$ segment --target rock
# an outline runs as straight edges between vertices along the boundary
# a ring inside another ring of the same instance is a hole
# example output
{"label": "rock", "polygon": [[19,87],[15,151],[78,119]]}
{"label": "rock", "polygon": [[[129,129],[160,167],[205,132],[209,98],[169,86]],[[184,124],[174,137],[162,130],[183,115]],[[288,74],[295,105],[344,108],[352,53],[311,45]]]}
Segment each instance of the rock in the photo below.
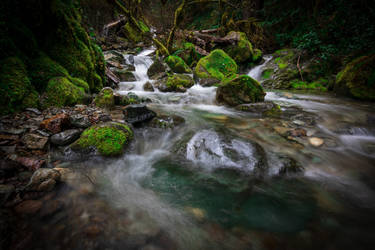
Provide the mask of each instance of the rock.
{"label": "rock", "polygon": [[182,117],[174,115],[170,116],[161,115],[156,117],[155,117],[150,121],[149,126],[157,128],[162,128],[164,129],[169,128],[173,128],[185,122],[185,119]]}
{"label": "rock", "polygon": [[209,79],[201,79],[199,82],[200,85],[206,87],[212,86],[215,85],[220,84],[220,80],[212,78],[207,78]]}
{"label": "rock", "polygon": [[37,115],[41,115],[42,114],[38,109],[34,108],[26,108],[25,110],[33,113]]}
{"label": "rock", "polygon": [[9,128],[7,129],[1,129],[0,133],[1,132],[2,133],[13,135],[21,135],[25,133],[26,131],[26,129],[22,128],[18,129],[14,128]]}
{"label": "rock", "polygon": [[43,121],[40,125],[40,129],[44,129],[54,134],[58,133],[64,130],[65,129],[70,127],[70,118],[68,114],[63,113],[54,116],[48,119]]}
{"label": "rock", "polygon": [[230,56],[226,54],[223,50],[218,49],[213,51],[208,55],[200,59],[194,71],[196,76],[201,79],[215,79],[220,81],[229,80],[235,78],[238,71],[238,67],[236,63]]}
{"label": "rock", "polygon": [[43,150],[45,147],[48,141],[48,137],[40,136],[42,135],[32,134],[26,134],[22,139],[23,143],[25,144],[27,148],[32,149],[38,149]]}
{"label": "rock", "polygon": [[319,147],[323,145],[324,144],[324,140],[320,138],[314,137],[310,137],[312,138],[308,138],[309,143],[313,146],[315,147]]}
{"label": "rock", "polygon": [[70,129],[72,130],[67,130],[60,133],[56,134],[51,137],[51,143],[58,146],[62,146],[67,145],[72,143],[79,138],[82,131],[78,129]]}
{"label": "rock", "polygon": [[166,68],[164,64],[158,59],[157,58],[149,68],[147,72],[147,76],[148,75],[150,79],[154,79],[152,78],[159,74],[165,74],[166,70]]}
{"label": "rock", "polygon": [[306,130],[301,128],[298,128],[290,131],[290,136],[297,137],[303,137],[307,135],[307,134]]}
{"label": "rock", "polygon": [[123,154],[123,149],[128,145],[133,137],[133,131],[127,125],[119,123],[113,122],[108,122],[100,124],[90,127],[83,132],[78,140],[71,145],[71,149],[76,152],[84,154],[97,153],[103,156],[117,156]]}
{"label": "rock", "polygon": [[186,92],[186,90],[194,85],[194,81],[190,76],[182,74],[175,74],[171,76],[170,76],[166,79],[164,79],[156,83],[160,91],[165,92]]}
{"label": "rock", "polygon": [[12,185],[4,185],[0,184],[0,206],[2,206],[8,199],[15,190],[14,186]]}
{"label": "rock", "polygon": [[144,91],[150,92],[154,92],[154,88],[152,84],[148,81],[149,82],[146,82],[143,86]]}
{"label": "rock", "polygon": [[167,77],[168,76],[166,72],[162,72],[162,73],[157,74],[149,78],[152,80],[160,80]]}
{"label": "rock", "polygon": [[35,200],[26,200],[28,201],[24,201],[15,207],[15,212],[19,214],[30,215],[34,215],[39,212],[39,211],[42,207],[43,203],[41,201]]}
{"label": "rock", "polygon": [[303,121],[299,120],[295,120],[294,119],[293,124],[300,126],[304,126],[306,123]]}
{"label": "rock", "polygon": [[337,74],[336,81],[334,85],[334,91],[343,94],[359,99],[364,100],[375,101],[375,77],[374,73],[375,63],[375,53],[370,55],[360,57],[347,64],[343,70]]}
{"label": "rock", "polygon": [[64,208],[64,204],[62,201],[56,200],[51,200],[53,201],[49,201],[44,204],[40,212],[40,216],[43,218],[51,216],[62,210]]}
{"label": "rock", "polygon": [[87,128],[91,126],[91,123],[88,116],[86,115],[76,114],[78,115],[72,115],[70,118],[71,127],[72,126],[78,128]]}
{"label": "rock", "polygon": [[36,130],[36,132],[45,137],[50,137],[51,135],[51,134],[42,130]]}
{"label": "rock", "polygon": [[156,116],[156,114],[154,111],[150,110],[145,106],[147,105],[143,105],[137,104],[139,105],[130,105],[126,107],[125,108],[123,111],[126,123],[127,122],[133,124],[141,123],[146,121],[150,120]]}
{"label": "rock", "polygon": [[101,107],[99,108],[111,109],[113,108],[115,104],[114,93],[112,88],[106,87],[105,89],[104,87],[96,97],[94,101],[96,106]]}
{"label": "rock", "polygon": [[277,115],[281,114],[281,111],[280,106],[272,102],[268,101],[264,102],[247,104],[243,104],[236,106],[236,109],[242,111],[260,114],[265,115]]}
{"label": "rock", "polygon": [[245,33],[241,32],[232,31],[224,38],[230,39],[237,40],[237,43],[229,45],[224,49],[226,53],[230,56],[238,63],[243,63],[247,61],[252,61],[253,59],[254,52],[252,46],[252,45],[249,41]]}
{"label": "rock", "polygon": [[265,93],[261,85],[257,81],[246,75],[242,75],[230,81],[225,83],[218,87],[216,96],[216,100],[220,103],[226,104],[230,106],[235,106],[243,104],[259,102],[265,101],[264,100]]}
{"label": "rock", "polygon": [[41,192],[47,192],[52,191],[56,184],[56,183],[60,181],[61,175],[59,171],[53,169],[41,168],[37,170],[36,170],[32,176],[29,183],[27,187],[31,190]]}
{"label": "rock", "polygon": [[121,82],[132,82],[136,81],[136,78],[133,72],[126,70],[116,70],[112,72],[119,78]]}
{"label": "rock", "polygon": [[178,74],[188,73],[192,73],[192,71],[182,58],[172,55],[166,58],[165,61],[174,73],[180,73]]}
{"label": "rock", "polygon": [[142,101],[142,99],[140,98],[135,94],[131,92],[128,93],[128,94],[124,96],[125,95],[120,95],[116,94],[115,97],[115,103],[116,105],[120,105],[125,106],[133,104],[140,104]]}
{"label": "rock", "polygon": [[32,170],[34,171],[42,167],[46,163],[45,160],[35,158],[31,157],[20,157],[16,156],[11,158],[18,163],[30,170]]}
{"label": "rock", "polygon": [[16,147],[16,145],[12,145],[14,146],[0,146],[0,150],[7,154],[11,154],[15,153]]}

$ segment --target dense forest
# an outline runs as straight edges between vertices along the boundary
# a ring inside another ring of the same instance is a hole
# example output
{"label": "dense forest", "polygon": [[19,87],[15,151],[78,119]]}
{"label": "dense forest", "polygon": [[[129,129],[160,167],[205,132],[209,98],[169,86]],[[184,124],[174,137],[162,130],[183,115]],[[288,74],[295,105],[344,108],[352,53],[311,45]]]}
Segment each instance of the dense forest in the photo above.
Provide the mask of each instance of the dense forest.
{"label": "dense forest", "polygon": [[0,249],[137,249],[141,250],[178,249],[252,249],[256,250],[343,249],[371,250],[374,246],[375,220],[375,2],[366,0],[109,0],[0,0]]}

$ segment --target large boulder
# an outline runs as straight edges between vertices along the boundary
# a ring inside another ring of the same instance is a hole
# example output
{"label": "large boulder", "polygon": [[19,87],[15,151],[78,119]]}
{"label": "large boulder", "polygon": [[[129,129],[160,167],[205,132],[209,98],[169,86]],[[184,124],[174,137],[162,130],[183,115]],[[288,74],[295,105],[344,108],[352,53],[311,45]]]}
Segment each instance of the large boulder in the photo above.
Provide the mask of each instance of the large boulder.
{"label": "large boulder", "polygon": [[166,66],[158,59],[157,58],[149,68],[147,72],[148,77],[152,79],[157,75],[161,73],[167,72],[166,71]]}
{"label": "large boulder", "polygon": [[186,90],[194,85],[194,81],[190,76],[182,74],[174,74],[155,83],[159,90],[163,92],[186,92]]}
{"label": "large boulder", "polygon": [[104,87],[96,97],[94,101],[96,106],[100,107],[101,108],[109,109],[113,108],[115,104],[115,100],[114,93],[112,88],[106,87],[105,89]]}
{"label": "large boulder", "polygon": [[83,132],[78,140],[71,145],[71,149],[76,152],[83,153],[97,153],[103,156],[116,156],[121,155],[126,145],[128,145],[133,137],[133,132],[130,127],[124,124],[112,122],[108,122],[93,126],[87,129]]}
{"label": "large boulder", "polygon": [[375,101],[375,53],[374,55],[360,57],[347,64],[343,70],[337,74],[336,81],[334,86],[334,90],[340,93],[345,94],[352,97],[363,100],[368,100]]}
{"label": "large boulder", "polygon": [[230,81],[225,83],[218,87],[217,92],[216,99],[219,103],[223,103],[232,106],[236,106],[242,104],[259,102],[264,101],[265,93],[260,83],[255,80],[249,76],[245,75],[241,75]]}
{"label": "large boulder", "polygon": [[182,58],[172,55],[166,58],[165,61],[174,73],[192,73],[192,71]]}
{"label": "large boulder", "polygon": [[199,60],[194,72],[196,76],[203,80],[212,79],[211,84],[218,83],[222,81],[227,81],[235,78],[238,70],[238,67],[236,63],[230,56],[226,54],[223,50],[218,49],[213,51],[208,55]]}
{"label": "large boulder", "polygon": [[231,56],[238,64],[243,63],[247,61],[252,61],[254,53],[252,45],[247,38],[246,34],[242,32],[231,31],[225,38],[230,39],[236,40],[237,42],[228,46],[224,49],[230,57]]}

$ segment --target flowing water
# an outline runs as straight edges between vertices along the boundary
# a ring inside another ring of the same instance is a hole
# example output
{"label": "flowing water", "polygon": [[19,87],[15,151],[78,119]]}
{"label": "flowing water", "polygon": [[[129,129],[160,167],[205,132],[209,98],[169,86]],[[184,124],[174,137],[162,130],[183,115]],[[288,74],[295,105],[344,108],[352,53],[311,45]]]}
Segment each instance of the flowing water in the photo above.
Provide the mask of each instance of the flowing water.
{"label": "flowing water", "polygon": [[[93,249],[373,249],[375,214],[374,174],[375,158],[375,115],[372,104],[362,103],[326,95],[278,92],[267,92],[266,99],[281,105],[282,116],[262,116],[216,105],[215,100],[216,88],[196,85],[184,93],[143,92],[143,84],[149,81],[146,72],[152,62],[152,48],[134,56],[125,56],[125,60],[135,66],[137,82],[122,82],[117,92],[124,95],[130,92],[152,100],[148,107],[160,114],[182,116],[186,123],[173,129],[164,129],[145,127],[135,128],[135,139],[125,155],[115,160],[98,160],[76,164],[75,168],[91,176],[90,183],[72,178],[70,182],[82,188],[86,184],[96,191],[89,198],[71,194],[73,206],[83,206],[76,223],[71,222],[68,228],[73,232],[87,223],[77,222],[94,215],[103,219],[96,223],[104,231],[99,238],[83,245],[73,245],[78,249],[85,249],[88,245]],[[307,138],[321,138],[325,143],[319,147],[314,147]],[[248,75],[260,79],[262,65],[251,70]],[[307,136],[293,137],[290,133],[301,128],[305,129]],[[77,240],[78,234],[72,233]]]}

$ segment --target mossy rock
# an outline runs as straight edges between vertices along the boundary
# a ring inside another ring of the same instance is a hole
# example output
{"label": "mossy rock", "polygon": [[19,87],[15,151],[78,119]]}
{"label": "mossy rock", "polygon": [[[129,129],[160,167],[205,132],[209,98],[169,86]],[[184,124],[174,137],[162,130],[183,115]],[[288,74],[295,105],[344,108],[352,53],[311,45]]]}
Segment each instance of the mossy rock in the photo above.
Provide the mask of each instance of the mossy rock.
{"label": "mossy rock", "polygon": [[122,154],[125,147],[129,144],[133,137],[133,132],[130,127],[124,124],[112,122],[100,124],[91,127],[87,129],[83,132],[78,140],[71,145],[72,150],[77,152],[86,153],[96,152],[103,156],[109,157],[118,156]]}
{"label": "mossy rock", "polygon": [[188,66],[193,67],[198,62],[201,57],[203,56],[196,52],[195,45],[191,43],[187,43],[189,42],[183,44],[183,47],[175,52],[174,55],[178,56],[183,59]]}
{"label": "mossy rock", "polygon": [[155,85],[161,92],[186,92],[186,90],[194,85],[194,80],[189,75],[179,74],[175,74],[167,77],[156,82]]}
{"label": "mossy rock", "polygon": [[42,94],[41,101],[42,108],[47,108],[51,106],[57,107],[70,106],[83,102],[85,98],[85,94],[82,88],[78,87],[71,82],[68,78],[62,77],[57,77],[51,79],[48,83],[45,92]]}
{"label": "mossy rock", "polygon": [[234,59],[238,64],[244,63],[247,61],[252,61],[253,59],[254,53],[252,45],[249,41],[245,33],[241,32],[231,31],[226,37],[226,38],[239,40],[236,44],[227,46],[224,50],[226,51],[226,53]]}
{"label": "mossy rock", "polygon": [[252,61],[256,63],[259,63],[262,59],[262,55],[263,55],[261,50],[259,49],[255,49],[252,56]]}
{"label": "mossy rock", "polygon": [[245,75],[241,75],[230,81],[225,83],[218,87],[217,92],[216,99],[219,103],[223,103],[232,106],[236,106],[242,104],[260,102],[264,101],[265,93],[260,83],[255,80],[249,76]]}
{"label": "mossy rock", "polygon": [[182,58],[179,58],[181,57],[171,55],[166,58],[165,61],[174,73],[192,73],[192,71]]}
{"label": "mossy rock", "polygon": [[238,67],[235,61],[221,49],[216,49],[206,56],[199,60],[194,72],[196,76],[202,79],[216,79],[220,81],[228,81],[235,78],[238,71]]}
{"label": "mossy rock", "polygon": [[318,91],[322,92],[326,92],[327,90],[328,80],[323,79],[319,79],[318,81],[311,82],[311,83],[295,79],[296,80],[291,81],[291,85],[292,89],[301,90]]}
{"label": "mossy rock", "polygon": [[375,99],[375,55],[368,56],[363,56],[358,58],[347,64],[343,70],[337,74],[334,90],[338,92],[358,99],[374,101]]}
{"label": "mossy rock", "polygon": [[10,57],[5,59],[0,62],[0,94],[1,98],[0,103],[1,109],[0,113],[3,114],[12,113],[10,112],[18,111],[24,107],[22,105],[24,98],[28,97],[31,92],[35,91],[28,77],[26,67],[20,59],[16,57]]}
{"label": "mossy rock", "polygon": [[75,78],[71,77],[68,79],[76,86],[80,88],[83,92],[88,93],[89,93],[90,89],[88,83],[83,80],[79,78]]}
{"label": "mossy rock", "polygon": [[147,72],[148,77],[152,79],[155,76],[161,73],[167,72],[166,71],[166,67],[163,63],[163,62],[158,59],[155,59],[155,60],[151,66],[149,68]]}
{"label": "mossy rock", "polygon": [[115,104],[115,100],[114,93],[112,88],[106,87],[105,89],[104,87],[96,97],[94,101],[96,106],[101,107],[99,108],[111,109],[113,108]]}
{"label": "mossy rock", "polygon": [[50,79],[57,77],[69,77],[69,74],[67,70],[62,66],[56,62],[46,55],[42,53],[42,55],[35,59],[30,63],[30,70],[29,68],[31,81],[32,83],[38,91],[44,91]]}
{"label": "mossy rock", "polygon": [[133,27],[130,22],[127,22],[122,28],[125,35],[128,39],[135,43],[138,43],[142,41],[143,39],[142,34],[137,28]]}

